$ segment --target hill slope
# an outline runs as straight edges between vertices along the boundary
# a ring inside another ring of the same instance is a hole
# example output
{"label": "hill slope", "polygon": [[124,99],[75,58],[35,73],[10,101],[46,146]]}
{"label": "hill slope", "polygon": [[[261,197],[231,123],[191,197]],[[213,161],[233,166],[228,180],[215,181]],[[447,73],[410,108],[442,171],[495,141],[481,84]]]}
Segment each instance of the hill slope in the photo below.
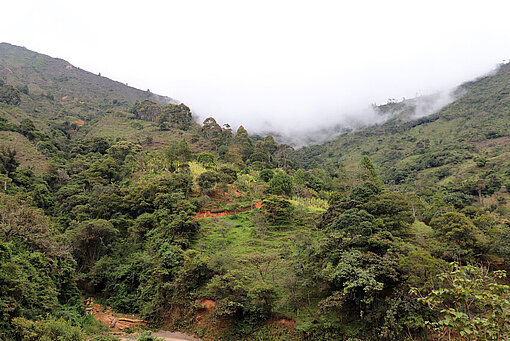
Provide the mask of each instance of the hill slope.
{"label": "hill slope", "polygon": [[[93,74],[74,66],[62,59],[58,59],[34,52],[22,47],[15,46],[7,43],[0,43],[0,77],[5,83],[17,86],[27,86],[29,94],[54,98],[56,102],[52,103],[52,110],[70,110],[77,113],[84,118],[88,115],[94,115],[94,110],[117,106],[124,106],[131,105],[137,100],[149,99],[161,105],[177,102],[171,98],[154,94],[150,92],[140,90],[102,76]],[[76,103],[83,104],[74,109]]]}
{"label": "hill slope", "polygon": [[487,176],[487,171],[503,176],[509,168],[507,160],[510,155],[510,145],[508,137],[510,133],[510,64],[501,66],[496,73],[462,85],[457,92],[461,94],[455,101],[435,114],[415,120],[409,120],[409,112],[404,103],[391,104],[381,108],[386,111],[397,110],[402,113],[382,124],[345,134],[330,142],[321,145],[304,148],[296,152],[299,162],[307,168],[317,164],[337,167],[341,165],[349,169],[355,167],[363,155],[368,155],[379,168],[386,183],[397,185],[407,185],[414,187],[446,183],[453,178],[474,176],[481,177]]}

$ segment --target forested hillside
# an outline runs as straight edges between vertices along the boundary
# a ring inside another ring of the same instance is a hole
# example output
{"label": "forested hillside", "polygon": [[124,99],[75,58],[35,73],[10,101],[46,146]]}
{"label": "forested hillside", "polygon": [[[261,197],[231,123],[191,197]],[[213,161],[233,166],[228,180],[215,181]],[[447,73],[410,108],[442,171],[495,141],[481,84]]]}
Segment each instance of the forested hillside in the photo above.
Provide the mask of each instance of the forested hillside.
{"label": "forested hillside", "polygon": [[392,113],[393,118],[383,124],[342,135],[337,139],[323,145],[308,147],[298,151],[299,164],[306,168],[320,164],[346,167],[352,169],[363,155],[368,155],[375,163],[383,176],[384,181],[388,184],[411,189],[429,188],[454,182],[471,181],[470,186],[482,182],[491,188],[490,192],[498,191],[509,176],[505,173],[508,169],[510,122],[510,64],[500,65],[495,73],[462,85],[456,91],[456,100],[435,114],[414,120],[410,119],[414,110],[412,101],[388,104],[377,108],[383,113]]}
{"label": "forested hillside", "polygon": [[[0,339],[10,340],[117,340],[134,329],[122,329],[119,321],[97,322],[100,310],[90,302],[110,307],[109,311],[135,315],[140,327],[186,332],[204,340],[502,340],[510,338],[510,293],[505,271],[510,260],[509,153],[509,66],[504,66],[495,74],[464,85],[456,101],[436,114],[413,121],[400,114],[384,124],[347,134],[327,144],[298,150],[276,142],[272,136],[254,137],[242,125],[234,133],[228,125],[221,126],[211,117],[198,125],[188,106],[68,67],[65,62],[5,44],[0,44],[0,238]],[[145,333],[138,340],[154,339]],[[68,80],[57,80],[69,71]]]}

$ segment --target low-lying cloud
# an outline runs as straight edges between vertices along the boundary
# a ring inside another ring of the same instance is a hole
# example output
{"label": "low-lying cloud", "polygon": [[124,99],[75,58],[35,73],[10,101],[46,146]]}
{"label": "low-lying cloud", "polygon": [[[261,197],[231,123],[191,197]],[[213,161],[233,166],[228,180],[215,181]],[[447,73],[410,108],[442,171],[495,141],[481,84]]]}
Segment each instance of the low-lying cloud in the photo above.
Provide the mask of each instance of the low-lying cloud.
{"label": "low-lying cloud", "polygon": [[[325,143],[341,134],[377,124],[381,124],[397,116],[402,120],[413,120],[436,113],[456,98],[452,89],[410,99],[401,98],[403,100],[388,99],[386,103],[403,104],[395,105],[395,109],[381,111],[376,103],[368,104],[368,100],[359,99],[355,101],[339,97],[334,99],[321,95],[303,94],[294,100],[283,95],[279,99],[272,94],[256,96],[254,101],[251,92],[243,101],[242,89],[238,88],[230,95],[234,96],[232,100],[225,94],[225,101],[211,100],[207,106],[209,110],[205,111],[201,104],[205,102],[203,97],[194,107],[192,101],[191,105],[198,122],[202,122],[205,118],[211,116],[215,117],[220,124],[228,123],[235,129],[242,124],[250,133],[261,135],[272,134],[282,143],[286,143],[297,148],[307,145]],[[218,91],[207,91],[212,95]],[[215,115],[210,112],[217,112],[221,115]],[[240,108],[237,103],[244,103]],[[238,110],[237,116],[234,110]]]}

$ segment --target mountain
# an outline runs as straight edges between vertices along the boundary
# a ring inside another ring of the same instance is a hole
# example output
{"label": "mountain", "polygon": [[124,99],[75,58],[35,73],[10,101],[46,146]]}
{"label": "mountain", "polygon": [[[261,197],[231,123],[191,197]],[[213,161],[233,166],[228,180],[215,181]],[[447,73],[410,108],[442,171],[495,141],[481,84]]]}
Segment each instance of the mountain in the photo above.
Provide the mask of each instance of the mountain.
{"label": "mountain", "polygon": [[377,108],[382,114],[392,116],[383,123],[346,133],[331,141],[324,144],[302,148],[296,152],[298,162],[306,168],[317,166],[343,167],[353,170],[364,155],[369,156],[378,168],[386,184],[413,188],[431,186],[469,178],[486,178],[493,175],[506,178],[510,170],[508,162],[510,155],[510,63],[500,66],[494,73],[464,84],[458,88],[453,95],[456,99],[436,113],[425,117],[419,117],[419,110],[423,105],[414,100],[388,104]]}
{"label": "mountain", "polygon": [[[62,61],[3,43],[0,88],[0,340],[120,340],[117,333],[140,326],[177,330],[207,340],[439,340],[465,335],[473,339],[510,339],[510,293],[503,280],[510,263],[510,186],[509,149],[510,65],[502,65],[495,73],[465,84],[442,104],[454,100],[432,116],[423,116],[443,99],[441,95],[396,102],[374,108],[382,123],[348,132],[327,143],[298,150],[276,142],[273,136],[251,136],[242,125],[234,134],[228,125],[221,126],[210,116],[199,126],[186,104],[167,103],[170,99],[137,90],[76,68]],[[132,338],[154,340],[146,331]]]}
{"label": "mountain", "polygon": [[[86,138],[127,139],[156,149],[179,137],[187,139],[191,143],[191,132],[175,130],[167,121],[162,122],[161,113],[166,113],[166,118],[179,112],[191,117],[191,111],[175,99],[140,90],[102,76],[85,71],[62,59],[54,58],[17,46],[0,42],[0,121],[5,126],[0,131],[0,146],[16,148],[18,157],[23,166],[40,173],[49,166],[51,153],[41,147],[48,142],[54,146],[48,149],[61,150],[72,140]],[[33,139],[20,128],[23,124],[43,135],[44,144],[39,143],[41,139]],[[209,146],[208,139],[197,137],[191,145],[193,150],[200,150]],[[17,105],[9,105],[8,96],[14,96]],[[192,127],[199,128],[192,120]],[[5,97],[2,104],[1,96]]]}
{"label": "mountain", "polygon": [[[31,95],[56,99],[56,103],[52,103],[52,110],[66,111],[70,110],[83,118],[93,116],[100,109],[130,106],[137,100],[149,99],[161,105],[169,103],[179,104],[176,100],[169,97],[163,96],[140,90],[102,76],[91,73],[72,65],[67,61],[31,51],[25,48],[5,43],[0,43],[0,77],[5,83],[26,88]],[[81,104],[76,107],[72,104]]]}

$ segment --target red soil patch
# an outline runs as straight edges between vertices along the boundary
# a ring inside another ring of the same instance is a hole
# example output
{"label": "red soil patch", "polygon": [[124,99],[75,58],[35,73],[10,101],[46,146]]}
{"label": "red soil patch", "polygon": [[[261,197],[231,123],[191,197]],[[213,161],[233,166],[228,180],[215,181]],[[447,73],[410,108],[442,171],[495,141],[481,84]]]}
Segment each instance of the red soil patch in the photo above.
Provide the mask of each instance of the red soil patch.
{"label": "red soil patch", "polygon": [[195,318],[195,322],[197,326],[202,327],[206,326],[211,321],[208,321],[208,319],[212,313],[212,310],[216,307],[216,303],[214,300],[206,299],[205,299],[200,302],[201,309],[196,313]]}
{"label": "red soil patch", "polygon": [[215,301],[209,299],[205,299],[201,301],[200,304],[202,307],[203,308],[207,310],[210,310],[216,307],[216,305]]}
{"label": "red soil patch", "polygon": [[271,319],[268,321],[266,322],[269,324],[276,323],[292,329],[296,327],[297,324],[295,320],[285,318],[281,318],[279,319]]}
{"label": "red soil patch", "polygon": [[74,123],[78,126],[80,127],[84,125],[86,123],[82,120],[78,120],[80,119],[74,121],[71,123]]}

